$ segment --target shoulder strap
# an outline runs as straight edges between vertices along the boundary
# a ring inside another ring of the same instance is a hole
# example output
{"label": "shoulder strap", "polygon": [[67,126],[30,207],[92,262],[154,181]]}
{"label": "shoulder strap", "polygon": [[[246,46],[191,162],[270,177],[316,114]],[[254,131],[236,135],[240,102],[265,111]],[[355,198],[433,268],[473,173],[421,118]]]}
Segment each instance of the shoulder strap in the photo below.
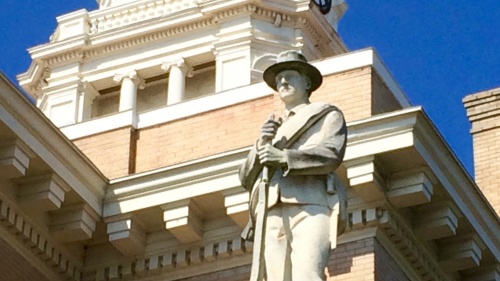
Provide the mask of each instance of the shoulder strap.
{"label": "shoulder strap", "polygon": [[[280,145],[281,142],[277,142],[274,146],[280,149],[284,149],[288,148],[308,129],[324,116],[330,112],[334,111],[335,107],[331,106],[325,108],[317,114],[314,115],[306,121],[302,127],[298,128],[299,129],[290,136],[290,137],[284,144]],[[269,179],[272,179],[273,176],[276,169],[277,168],[270,168],[269,171]]]}

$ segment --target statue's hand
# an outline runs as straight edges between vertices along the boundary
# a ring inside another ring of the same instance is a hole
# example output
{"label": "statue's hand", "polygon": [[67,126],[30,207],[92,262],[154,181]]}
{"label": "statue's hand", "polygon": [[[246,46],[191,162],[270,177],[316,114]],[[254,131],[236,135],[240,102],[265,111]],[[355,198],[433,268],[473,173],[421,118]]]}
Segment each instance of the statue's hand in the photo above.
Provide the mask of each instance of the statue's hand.
{"label": "statue's hand", "polygon": [[270,144],[269,143],[264,145],[259,148],[258,153],[259,159],[261,164],[268,166],[280,167],[281,166],[286,166],[287,162],[285,153],[281,150],[278,149],[274,147]]}
{"label": "statue's hand", "polygon": [[282,122],[281,117],[277,120],[274,119],[274,114],[271,114],[267,120],[265,121],[261,127],[261,133],[259,139],[259,148],[265,144],[266,143],[268,143],[275,137],[276,133]]}

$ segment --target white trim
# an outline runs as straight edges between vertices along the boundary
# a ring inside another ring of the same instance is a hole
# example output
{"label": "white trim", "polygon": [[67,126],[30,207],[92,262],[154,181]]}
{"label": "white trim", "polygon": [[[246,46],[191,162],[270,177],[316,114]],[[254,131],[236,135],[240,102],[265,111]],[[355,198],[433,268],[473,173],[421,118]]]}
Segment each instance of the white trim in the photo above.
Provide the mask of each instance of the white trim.
{"label": "white trim", "polygon": [[273,91],[264,83],[260,83],[230,90],[188,101],[183,102],[156,110],[144,113],[139,115],[138,129],[140,129],[184,118],[198,114],[214,110],[230,106],[240,103],[272,95]]}
{"label": "white trim", "polygon": [[[139,114],[137,124],[135,124],[133,117],[127,116],[131,112],[121,112],[113,115],[92,120],[64,127],[60,129],[68,138],[72,140],[120,128],[126,126],[132,126],[139,129],[177,120],[198,114],[226,107],[264,97],[273,95],[273,90],[268,87],[264,82],[241,87],[199,98],[182,102],[177,104]],[[365,49],[358,51],[352,52],[312,63],[319,69],[324,76],[340,73],[366,66],[373,66],[380,75],[388,87],[395,95],[397,99],[403,107],[409,107],[410,104],[403,93],[386,68],[382,63],[373,49]]]}
{"label": "white trim", "polygon": [[120,112],[119,113],[104,117],[91,120],[73,125],[66,126],[59,129],[71,140],[74,140],[80,138],[105,132],[129,126],[135,127],[134,116],[135,114],[133,110],[126,111]]}
{"label": "white trim", "polygon": [[4,123],[18,137],[59,176],[88,204],[99,214],[101,214],[101,200],[107,180],[89,160],[77,149],[75,145],[65,138],[53,124],[32,104],[15,87],[11,82],[0,73],[0,111],[2,114],[0,122]]}
{"label": "white trim", "polygon": [[[238,168],[243,162],[250,147],[231,151],[156,170],[134,175],[111,181],[107,191],[103,212],[104,217],[130,212],[149,207],[157,206],[200,195],[240,187],[238,176]],[[345,160],[390,151],[405,147],[413,146],[414,133],[412,129],[415,124],[420,107],[417,107],[389,113],[367,119],[362,122],[353,122],[349,124],[350,134]]]}
{"label": "white trim", "polygon": [[500,240],[491,238],[496,238],[500,232],[500,222],[496,212],[471,178],[442,137],[427,116],[424,113],[425,123],[420,123],[419,131],[416,135],[414,147],[426,162],[430,169],[439,180],[441,184],[480,237],[489,250],[493,255],[498,263],[500,260]]}
{"label": "white trim", "polygon": [[239,188],[243,191],[238,178],[238,170],[248,153],[249,147],[241,149],[235,150],[173,166],[130,176],[111,181],[107,191],[106,197],[103,208],[103,217],[107,217],[120,214],[127,213],[149,207],[162,205],[173,202],[201,195],[229,189]]}
{"label": "white trim", "polygon": [[158,206],[206,194],[234,188],[240,186],[240,182],[238,178],[238,174],[237,170],[233,172],[220,175],[214,178],[202,178],[195,182],[189,182],[186,184],[181,184],[170,186],[166,184],[162,187],[163,191],[155,192],[138,197],[129,199],[125,199],[115,202],[104,203],[103,214],[104,218],[111,216],[135,211],[151,207]]}

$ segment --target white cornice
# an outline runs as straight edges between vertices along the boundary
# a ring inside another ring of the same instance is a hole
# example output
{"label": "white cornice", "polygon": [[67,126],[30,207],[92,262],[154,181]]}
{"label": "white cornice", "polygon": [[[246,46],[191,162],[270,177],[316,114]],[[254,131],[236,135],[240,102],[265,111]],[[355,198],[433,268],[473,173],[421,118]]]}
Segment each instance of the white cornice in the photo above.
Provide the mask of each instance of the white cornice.
{"label": "white cornice", "polygon": [[417,131],[415,141],[415,146],[425,160],[444,188],[479,235],[486,246],[492,253],[498,264],[500,261],[500,239],[498,239],[498,233],[500,233],[500,219],[494,209],[490,204],[454,153],[426,114],[422,111],[417,127]]}
{"label": "white cornice", "polygon": [[181,200],[215,192],[237,188],[240,186],[238,178],[238,171],[239,167],[245,158],[249,150],[248,148],[235,150],[197,160],[127,177],[112,181],[108,189],[103,209],[103,218],[133,212],[142,209],[162,205]]}
{"label": "white cornice", "polygon": [[104,190],[107,180],[98,170],[48,119],[15,88],[7,78],[0,74],[0,90],[3,92],[0,95],[0,103],[1,121],[29,146],[33,152],[45,162],[56,173],[80,196],[99,214],[101,214],[101,200],[104,194]]}

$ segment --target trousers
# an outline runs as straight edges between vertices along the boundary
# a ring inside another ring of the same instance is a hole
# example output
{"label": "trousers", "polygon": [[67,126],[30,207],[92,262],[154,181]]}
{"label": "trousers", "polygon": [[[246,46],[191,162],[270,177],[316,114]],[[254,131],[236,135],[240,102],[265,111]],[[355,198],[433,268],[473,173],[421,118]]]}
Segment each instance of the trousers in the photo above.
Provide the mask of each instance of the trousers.
{"label": "trousers", "polygon": [[326,280],[325,269],[330,256],[330,239],[329,235],[330,223],[330,214],[331,210],[326,206],[307,204],[307,205],[278,203],[269,210],[267,215],[264,253],[266,272],[266,281],[322,281]]}

